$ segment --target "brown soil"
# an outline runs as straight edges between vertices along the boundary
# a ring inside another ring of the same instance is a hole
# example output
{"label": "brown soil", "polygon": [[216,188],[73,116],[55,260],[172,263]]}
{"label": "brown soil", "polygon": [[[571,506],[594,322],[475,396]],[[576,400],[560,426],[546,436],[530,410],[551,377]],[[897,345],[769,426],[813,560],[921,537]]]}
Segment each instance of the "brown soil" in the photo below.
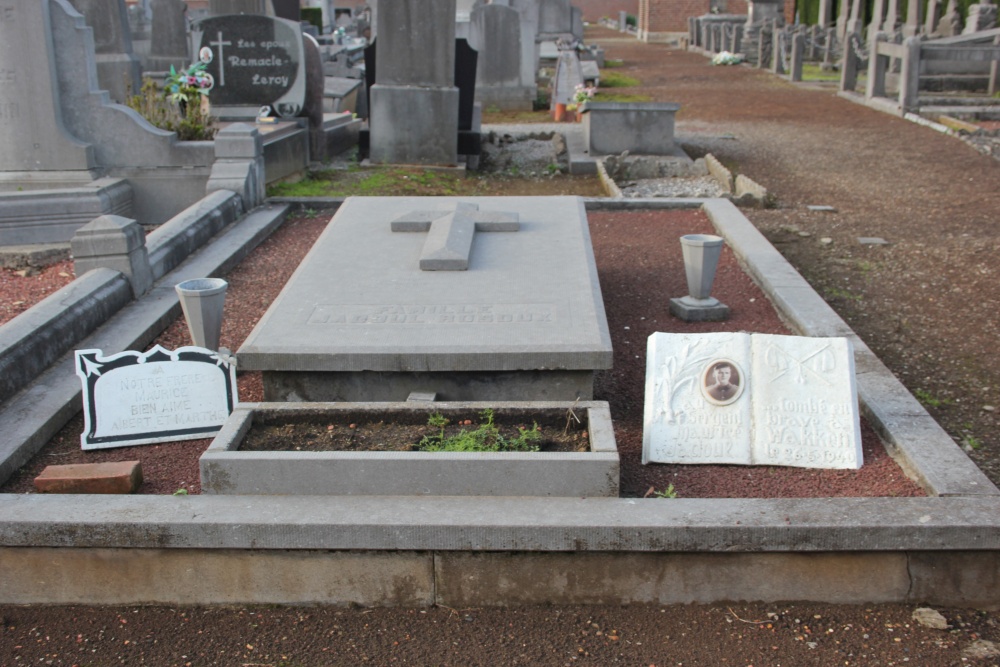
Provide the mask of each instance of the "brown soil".
{"label": "brown soil", "polygon": [[14,269],[0,268],[0,295],[4,296],[0,301],[0,324],[7,322],[59,289],[73,281],[75,277],[72,260],[66,260],[38,270],[33,268]]}
{"label": "brown soil", "polygon": [[[376,421],[343,423],[338,421],[327,423],[306,422],[273,424],[253,424],[239,447],[240,451],[297,451],[320,452],[349,451],[387,451],[402,452],[421,451],[420,443],[426,438],[433,440],[439,436],[444,440],[475,432],[483,422],[478,415],[470,412],[467,418],[451,420],[443,429],[424,424],[407,424],[396,421]],[[547,424],[524,422],[509,425],[498,418],[496,424],[500,436],[509,441],[518,437],[521,430],[537,430],[540,437],[533,443],[541,452],[581,452],[590,451],[586,431],[579,429],[567,430]]]}

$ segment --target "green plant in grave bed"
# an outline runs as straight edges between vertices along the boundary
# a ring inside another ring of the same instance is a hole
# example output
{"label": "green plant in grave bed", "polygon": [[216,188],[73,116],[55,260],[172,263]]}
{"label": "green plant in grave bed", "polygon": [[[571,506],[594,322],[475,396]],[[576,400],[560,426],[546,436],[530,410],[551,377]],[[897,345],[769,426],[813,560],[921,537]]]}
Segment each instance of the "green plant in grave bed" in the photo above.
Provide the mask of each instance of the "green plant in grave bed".
{"label": "green plant in grave bed", "polygon": [[837,287],[828,287],[823,289],[824,295],[828,298],[837,298],[846,300],[861,301],[862,297],[845,289]]}
{"label": "green plant in grave bed", "polygon": [[604,72],[600,78],[600,88],[630,87],[635,87],[640,85],[640,81],[637,79],[618,72]]}
{"label": "green plant in grave bed", "polygon": [[456,435],[445,437],[444,430],[449,421],[437,412],[429,416],[428,425],[441,429],[439,434],[424,437],[417,446],[419,450],[429,452],[530,452],[539,451],[539,441],[542,435],[536,422],[531,429],[519,428],[519,435],[514,438],[506,438],[495,424],[493,410],[485,409],[480,414],[481,423],[475,430],[469,431],[463,429]]}
{"label": "green plant in grave bed", "polygon": [[645,497],[650,497],[664,499],[674,499],[678,497],[677,491],[671,482],[663,491],[657,491],[654,486],[650,488],[645,495]]}
{"label": "green plant in grave bed", "polygon": [[934,396],[928,391],[921,389],[914,390],[914,395],[923,405],[934,408],[938,408],[946,406],[953,402],[949,399],[940,399]]}
{"label": "green plant in grave bed", "polygon": [[619,59],[606,59],[604,67],[606,69],[619,68],[624,66],[624,61]]}
{"label": "green plant in grave bed", "polygon": [[982,443],[976,436],[969,434],[964,436],[962,440],[962,444],[969,449],[973,450],[977,450],[982,447]]}

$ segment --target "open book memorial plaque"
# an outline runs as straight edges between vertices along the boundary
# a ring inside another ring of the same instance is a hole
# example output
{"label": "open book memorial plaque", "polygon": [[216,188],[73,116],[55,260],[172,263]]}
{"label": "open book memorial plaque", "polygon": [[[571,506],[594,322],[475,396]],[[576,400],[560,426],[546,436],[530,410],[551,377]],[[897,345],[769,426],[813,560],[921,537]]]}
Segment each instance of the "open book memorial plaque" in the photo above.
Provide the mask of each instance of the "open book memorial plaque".
{"label": "open book memorial plaque", "polygon": [[677,334],[655,333],[648,339],[642,463],[727,464],[857,469],[863,462],[853,356],[850,342],[844,338],[820,338],[723,332],[704,334]]}

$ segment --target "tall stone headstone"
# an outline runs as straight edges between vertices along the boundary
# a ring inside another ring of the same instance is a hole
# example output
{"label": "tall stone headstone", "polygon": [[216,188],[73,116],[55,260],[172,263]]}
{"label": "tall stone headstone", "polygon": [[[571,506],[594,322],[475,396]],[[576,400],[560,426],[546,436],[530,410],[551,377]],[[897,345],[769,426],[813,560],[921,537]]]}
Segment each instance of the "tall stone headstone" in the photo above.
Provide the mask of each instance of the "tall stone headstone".
{"label": "tall stone headstone", "polygon": [[141,66],[138,58],[134,55],[125,0],[71,0],[71,4],[83,15],[88,26],[93,29],[98,81],[100,88],[108,91],[112,100],[122,103],[132,94],[136,94],[141,86]]}
{"label": "tall stone headstone", "polygon": [[375,44],[377,67],[375,84],[371,88],[370,128],[371,132],[370,158],[373,163],[455,165],[458,159],[459,89],[454,85],[455,67],[455,0],[428,3],[417,0],[399,0],[391,10],[378,13],[378,39]]}
{"label": "tall stone headstone", "polygon": [[539,18],[539,33],[546,35],[560,35],[569,36],[573,33],[572,10],[569,0],[540,0],[538,4]]}
{"label": "tall stone headstone", "polygon": [[[108,193],[106,206],[97,213],[124,215],[154,224],[165,220],[204,195],[205,179],[214,157],[210,142],[178,142],[176,134],[155,128],[131,108],[109,102],[107,93],[98,88],[92,31],[81,16],[66,0],[41,0],[17,5],[12,12],[0,12],[0,29],[11,31],[0,38],[0,70],[13,66],[19,81],[14,109],[21,119],[0,129],[0,171],[22,172],[18,174],[5,174],[6,183],[24,182],[24,191],[38,189],[41,181],[52,187],[67,187],[72,183],[90,183],[99,173],[125,192]],[[26,179],[23,172],[49,172]],[[0,102],[6,99],[6,88],[0,87]],[[97,216],[92,214],[82,224]]]}
{"label": "tall stone headstone", "polygon": [[581,9],[577,7],[571,7],[571,32],[574,39],[582,41],[584,36],[583,14]]}
{"label": "tall stone headstone", "polygon": [[151,7],[153,15],[150,50],[146,63],[149,70],[157,72],[170,70],[171,65],[178,69],[187,67],[191,61],[190,49],[187,32],[187,4],[181,0],[152,0]]}
{"label": "tall stone headstone", "polygon": [[[48,2],[11,2],[0,6],[0,78],[7,84],[0,86],[0,172],[15,172],[88,170],[95,167],[93,148],[70,134],[66,128],[58,95],[58,83],[52,63],[55,49],[52,37]],[[77,14],[68,3],[63,3],[63,10]]]}
{"label": "tall stone headstone", "polygon": [[540,47],[538,43],[539,22],[538,0],[509,0],[509,6],[519,12],[521,35],[520,41],[521,47],[521,77],[523,85],[535,86],[539,67]]}
{"label": "tall stone headstone", "polygon": [[531,110],[535,92],[531,81],[527,86],[522,78],[521,59],[522,55],[520,17],[516,10],[502,5],[491,4],[478,7],[471,14],[469,43],[478,51],[478,64],[476,80],[476,98],[481,101],[483,107],[496,106],[502,109]]}

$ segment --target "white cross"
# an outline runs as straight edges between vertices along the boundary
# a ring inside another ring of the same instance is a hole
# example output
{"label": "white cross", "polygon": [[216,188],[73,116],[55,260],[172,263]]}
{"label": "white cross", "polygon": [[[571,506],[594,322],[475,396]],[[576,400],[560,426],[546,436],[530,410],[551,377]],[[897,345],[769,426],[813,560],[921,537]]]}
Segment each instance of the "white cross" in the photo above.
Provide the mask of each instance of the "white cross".
{"label": "white cross", "polygon": [[468,269],[471,246],[475,232],[498,232],[519,231],[518,213],[492,212],[479,212],[478,205],[467,203],[458,203],[453,211],[414,211],[400,216],[391,222],[391,231],[396,232],[428,232],[419,263],[420,269],[426,271],[450,270],[455,271]]}
{"label": "white cross", "polygon": [[232,41],[223,41],[223,35],[222,31],[217,31],[217,41],[209,42],[209,46],[218,46],[219,72],[220,78],[219,85],[225,87],[224,67],[225,69],[224,61],[223,46],[232,45]]}

